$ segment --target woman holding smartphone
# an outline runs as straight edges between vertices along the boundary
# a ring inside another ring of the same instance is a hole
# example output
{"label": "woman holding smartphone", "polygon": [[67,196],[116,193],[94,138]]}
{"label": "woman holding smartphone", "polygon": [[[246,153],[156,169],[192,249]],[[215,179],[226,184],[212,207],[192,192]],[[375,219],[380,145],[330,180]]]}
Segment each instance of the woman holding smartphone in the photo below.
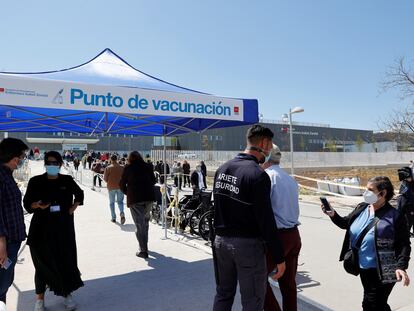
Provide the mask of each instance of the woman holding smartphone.
{"label": "woman holding smartphone", "polygon": [[404,286],[408,286],[410,282],[408,275],[405,271],[408,267],[411,249],[408,231],[404,219],[395,208],[388,203],[394,195],[394,188],[388,177],[380,176],[369,179],[367,189],[364,193],[364,202],[359,204],[349,215],[342,217],[332,208],[326,208],[322,203],[322,209],[340,229],[345,229],[346,233],[340,257],[340,261],[344,260],[344,256],[350,245],[354,247],[366,227],[373,226],[366,233],[358,250],[359,260],[359,273],[364,292],[362,306],[364,311],[370,311],[391,310],[387,302],[396,281],[402,281]]}
{"label": "woman holding smartphone", "polygon": [[51,151],[45,154],[45,174],[36,176],[30,179],[24,199],[24,207],[29,213],[33,213],[29,231],[27,243],[29,246],[35,270],[35,284],[37,297],[34,311],[44,311],[44,295],[47,287],[57,295],[65,297],[64,303],[67,310],[73,310],[77,307],[70,294],[83,285],[77,265],[77,255],[74,224],[74,212],[78,206],[83,204],[83,192],[76,183],[71,176],[58,174],[64,161],[59,152]]}

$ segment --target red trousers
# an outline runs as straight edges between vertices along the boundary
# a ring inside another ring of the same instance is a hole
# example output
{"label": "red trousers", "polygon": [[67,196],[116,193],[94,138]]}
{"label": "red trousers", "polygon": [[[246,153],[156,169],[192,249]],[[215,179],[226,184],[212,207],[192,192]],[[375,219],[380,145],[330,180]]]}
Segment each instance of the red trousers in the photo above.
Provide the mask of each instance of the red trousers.
{"label": "red trousers", "polygon": [[[286,269],[283,276],[278,281],[283,300],[283,311],[297,311],[297,295],[296,278],[298,259],[301,247],[301,240],[299,231],[297,227],[290,229],[279,229],[279,237],[283,246]],[[267,289],[265,298],[264,311],[278,311],[282,310],[279,305],[268,281],[267,285]],[[276,265],[270,253],[268,251],[266,255],[267,259],[267,269],[269,274],[273,270]]]}

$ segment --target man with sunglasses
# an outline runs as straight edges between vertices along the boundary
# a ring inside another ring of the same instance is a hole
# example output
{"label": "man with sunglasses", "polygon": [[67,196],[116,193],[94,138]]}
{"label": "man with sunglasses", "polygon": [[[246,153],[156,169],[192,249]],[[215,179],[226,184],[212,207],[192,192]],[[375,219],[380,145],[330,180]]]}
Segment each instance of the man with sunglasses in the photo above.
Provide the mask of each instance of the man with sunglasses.
{"label": "man with sunglasses", "polygon": [[25,159],[25,152],[29,148],[22,140],[11,138],[5,138],[0,143],[0,311],[6,310],[5,306],[6,300],[6,294],[14,279],[14,270],[17,259],[17,255],[22,241],[26,239],[26,234],[23,214],[22,201],[22,195],[12,175],[13,171],[23,166]]}

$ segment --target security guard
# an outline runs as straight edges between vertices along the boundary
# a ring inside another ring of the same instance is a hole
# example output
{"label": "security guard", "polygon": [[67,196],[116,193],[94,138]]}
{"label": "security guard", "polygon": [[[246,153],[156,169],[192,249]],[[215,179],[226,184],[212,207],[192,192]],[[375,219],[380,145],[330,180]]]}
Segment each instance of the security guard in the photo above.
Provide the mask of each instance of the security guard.
{"label": "security guard", "polygon": [[[412,171],[410,167],[404,167],[398,170],[399,180],[402,181],[399,192],[400,194],[398,198],[397,204],[397,208],[400,213],[406,218],[408,229],[410,233],[414,220],[414,183],[412,175]],[[413,232],[409,234],[413,237]]]}
{"label": "security guard", "polygon": [[260,125],[255,125],[247,131],[247,146],[244,152],[222,165],[215,174],[214,187],[214,195],[215,211],[214,224],[216,235],[213,251],[217,285],[213,311],[230,311],[233,303],[238,280],[240,288],[243,311],[263,310],[267,278],[265,254],[265,246],[267,246],[276,262],[275,272],[272,277],[276,280],[283,275],[285,268],[282,246],[278,238],[278,234],[270,199],[270,193],[271,183],[268,175],[258,164],[264,162],[272,147],[273,134],[271,130]]}

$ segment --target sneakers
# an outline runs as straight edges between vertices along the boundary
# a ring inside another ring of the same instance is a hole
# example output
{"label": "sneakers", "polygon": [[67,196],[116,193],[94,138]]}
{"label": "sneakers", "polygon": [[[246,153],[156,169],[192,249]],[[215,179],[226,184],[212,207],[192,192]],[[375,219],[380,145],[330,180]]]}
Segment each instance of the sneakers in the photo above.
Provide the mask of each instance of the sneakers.
{"label": "sneakers", "polygon": [[148,258],[148,252],[146,252],[140,251],[142,252],[137,252],[136,255],[138,257],[146,259]]}
{"label": "sneakers", "polygon": [[122,213],[120,214],[121,222],[122,226],[124,224],[126,219],[125,220],[125,216],[124,213]]}
{"label": "sneakers", "polygon": [[67,311],[72,311],[76,309],[77,305],[73,299],[72,295],[69,294],[69,295],[65,297],[64,304],[65,306]]}
{"label": "sneakers", "polygon": [[4,302],[2,301],[0,301],[0,311],[6,311],[6,306]]}
{"label": "sneakers", "polygon": [[115,223],[116,221],[116,219],[111,219],[111,222]]}
{"label": "sneakers", "polygon": [[36,300],[34,307],[34,311],[44,311],[45,309],[44,304],[44,300]]}

